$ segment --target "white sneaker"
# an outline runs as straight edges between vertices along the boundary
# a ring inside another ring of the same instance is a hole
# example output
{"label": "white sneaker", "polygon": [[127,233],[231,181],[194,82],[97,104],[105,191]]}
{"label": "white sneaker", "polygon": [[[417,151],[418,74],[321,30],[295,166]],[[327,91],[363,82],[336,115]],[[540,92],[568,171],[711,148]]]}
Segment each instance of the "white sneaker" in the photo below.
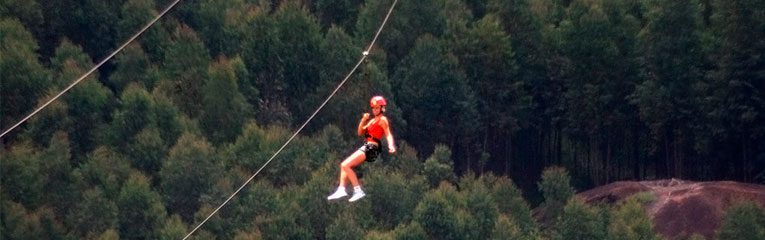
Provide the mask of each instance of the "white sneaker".
{"label": "white sneaker", "polygon": [[353,195],[349,200],[349,202],[353,202],[358,200],[364,197],[365,195],[366,194],[362,191],[355,191]]}
{"label": "white sneaker", "polygon": [[331,195],[327,197],[327,200],[333,200],[338,199],[349,195],[343,190],[339,189],[336,192]]}

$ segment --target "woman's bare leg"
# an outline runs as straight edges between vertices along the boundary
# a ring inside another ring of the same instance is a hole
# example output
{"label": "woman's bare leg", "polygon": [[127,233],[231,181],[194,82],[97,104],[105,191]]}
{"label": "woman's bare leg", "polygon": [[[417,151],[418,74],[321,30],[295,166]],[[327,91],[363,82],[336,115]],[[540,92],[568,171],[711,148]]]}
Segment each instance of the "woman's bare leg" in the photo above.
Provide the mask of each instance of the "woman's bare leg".
{"label": "woman's bare leg", "polygon": [[345,187],[346,185],[347,174],[345,172],[342,168],[342,163],[341,166],[339,180],[339,186],[341,187]]}
{"label": "woman's bare leg", "polygon": [[341,164],[341,176],[340,183],[342,187],[345,184],[344,177],[348,177],[353,187],[359,186],[358,178],[352,168],[360,164],[364,161],[366,157],[364,153],[360,151],[356,151],[350,156],[344,160]]}

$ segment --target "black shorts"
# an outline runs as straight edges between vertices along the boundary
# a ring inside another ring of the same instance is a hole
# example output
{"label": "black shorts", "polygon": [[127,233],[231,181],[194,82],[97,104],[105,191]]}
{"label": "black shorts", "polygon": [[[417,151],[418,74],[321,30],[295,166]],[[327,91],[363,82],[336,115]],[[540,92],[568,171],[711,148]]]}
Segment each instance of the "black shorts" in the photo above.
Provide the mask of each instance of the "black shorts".
{"label": "black shorts", "polygon": [[370,162],[374,162],[379,154],[381,153],[381,149],[379,145],[377,145],[370,143],[366,143],[361,147],[360,146],[359,151],[362,151],[365,155],[366,158],[365,161]]}

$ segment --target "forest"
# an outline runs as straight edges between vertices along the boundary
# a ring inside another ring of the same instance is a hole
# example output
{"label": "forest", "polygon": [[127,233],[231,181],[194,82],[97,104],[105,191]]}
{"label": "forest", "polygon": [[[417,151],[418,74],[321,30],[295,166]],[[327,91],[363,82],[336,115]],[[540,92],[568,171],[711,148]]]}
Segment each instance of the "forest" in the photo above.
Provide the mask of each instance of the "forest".
{"label": "forest", "polygon": [[[639,209],[651,196],[637,196],[615,207],[590,206],[572,197],[575,192],[621,180],[681,179],[699,181],[735,181],[765,185],[765,0],[400,0],[366,61],[296,138],[246,188],[191,237],[203,239],[661,239],[650,228],[650,219]],[[0,140],[0,239],[181,239],[263,165],[324,100],[353,67],[377,31],[394,0],[183,0],[135,41],[83,81]],[[0,0],[0,128],[4,132],[92,68],[174,1],[170,0]],[[398,151],[361,167],[363,185],[369,196],[357,203],[328,203],[326,197],[336,186],[340,162],[362,144],[355,127],[374,95],[386,96],[388,116]],[[725,222],[718,239],[765,239],[765,209],[743,203],[729,212],[725,219],[750,219],[754,227]],[[532,209],[543,205],[557,221],[543,225],[532,218]]]}

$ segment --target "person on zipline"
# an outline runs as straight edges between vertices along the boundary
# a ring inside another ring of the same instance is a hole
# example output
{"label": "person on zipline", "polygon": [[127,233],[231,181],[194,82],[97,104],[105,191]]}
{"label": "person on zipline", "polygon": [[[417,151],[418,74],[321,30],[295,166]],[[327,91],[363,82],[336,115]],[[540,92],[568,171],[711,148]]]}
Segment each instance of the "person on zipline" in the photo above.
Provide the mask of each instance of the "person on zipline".
{"label": "person on zipline", "polygon": [[382,114],[385,112],[386,100],[381,96],[374,96],[370,101],[371,110],[374,115],[371,121],[369,113],[364,113],[357,130],[359,136],[365,137],[365,144],[342,162],[340,166],[339,186],[335,192],[326,198],[329,200],[333,200],[348,196],[345,187],[347,178],[354,188],[354,194],[348,201],[353,202],[365,196],[365,194],[361,188],[357,177],[352,168],[356,167],[365,161],[373,162],[381,151],[381,139],[384,135],[388,146],[388,150],[392,155],[396,151],[394,143],[394,139],[390,131],[388,119]]}

